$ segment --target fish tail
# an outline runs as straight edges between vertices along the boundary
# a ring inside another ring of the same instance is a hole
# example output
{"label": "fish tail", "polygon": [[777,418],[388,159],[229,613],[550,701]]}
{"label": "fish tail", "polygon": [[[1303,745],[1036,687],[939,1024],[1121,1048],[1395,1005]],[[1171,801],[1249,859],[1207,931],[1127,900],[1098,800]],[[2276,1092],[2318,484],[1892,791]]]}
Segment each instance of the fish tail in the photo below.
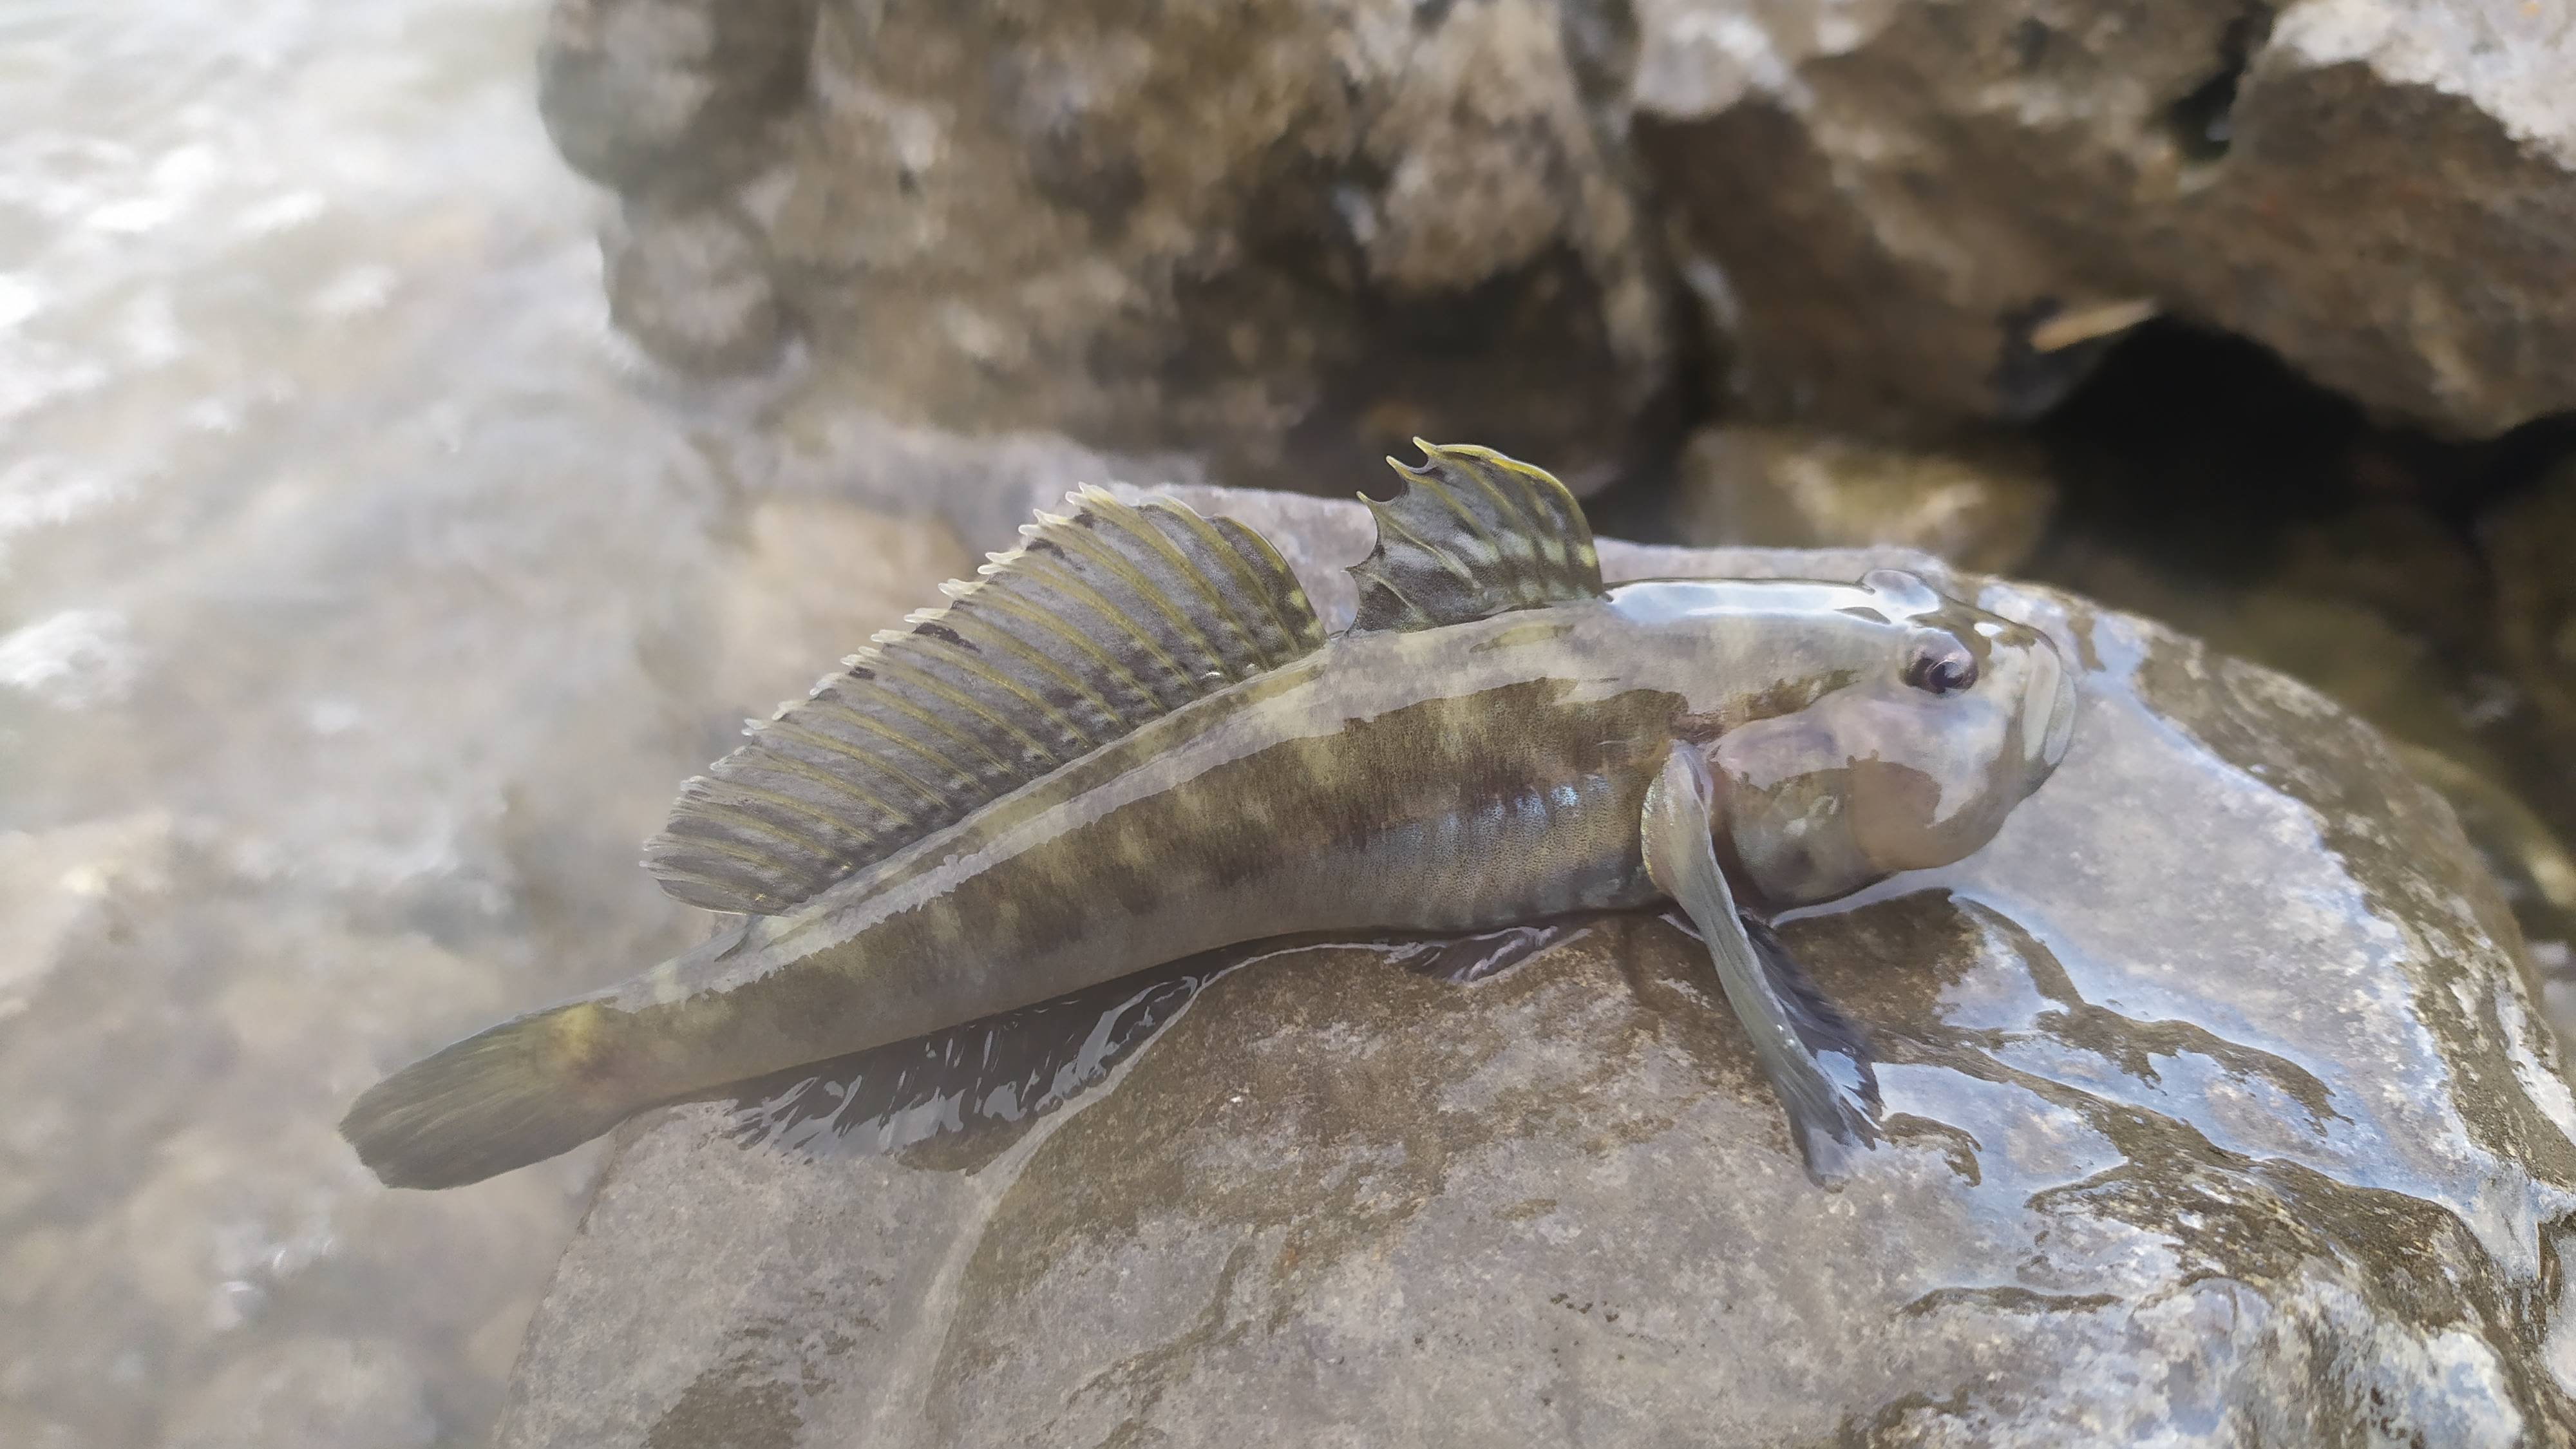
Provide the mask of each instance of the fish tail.
{"label": "fish tail", "polygon": [[439,1188],[466,1184],[557,1155],[609,1130],[640,1105],[628,1096],[608,1089],[607,1011],[595,1002],[581,1001],[522,1016],[471,1036],[394,1073],[361,1095],[339,1125],[340,1133],[381,1181],[392,1187]]}

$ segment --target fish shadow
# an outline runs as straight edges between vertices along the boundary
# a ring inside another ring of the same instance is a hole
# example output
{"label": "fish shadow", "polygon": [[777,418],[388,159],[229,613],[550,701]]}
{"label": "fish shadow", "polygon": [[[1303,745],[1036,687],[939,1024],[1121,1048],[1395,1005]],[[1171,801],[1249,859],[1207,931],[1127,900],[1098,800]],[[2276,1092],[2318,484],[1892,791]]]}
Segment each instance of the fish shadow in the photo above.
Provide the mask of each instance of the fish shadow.
{"label": "fish shadow", "polygon": [[1102,1084],[1172,1022],[1213,982],[1237,970],[1280,956],[1323,947],[1377,953],[1387,967],[1462,986],[1494,977],[1600,919],[1594,915],[1568,917],[1461,935],[1293,936],[1234,946],[1155,966],[1090,988],[910,1039],[736,1083],[690,1099],[725,1105],[725,1133],[740,1146],[815,1156],[892,1154],[921,1167],[967,1169],[991,1160],[1045,1116]]}

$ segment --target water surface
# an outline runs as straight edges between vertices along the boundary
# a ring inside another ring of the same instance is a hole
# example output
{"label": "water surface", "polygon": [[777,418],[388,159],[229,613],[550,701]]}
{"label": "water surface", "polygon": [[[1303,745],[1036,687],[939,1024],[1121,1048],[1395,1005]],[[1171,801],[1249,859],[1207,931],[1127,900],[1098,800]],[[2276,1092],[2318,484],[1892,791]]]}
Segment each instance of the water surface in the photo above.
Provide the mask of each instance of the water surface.
{"label": "water surface", "polygon": [[0,919],[0,1398],[0,1445],[356,1445],[478,1442],[539,1287],[574,1220],[596,1153],[437,1198],[377,1189],[330,1132],[344,1101],[384,1069],[490,1018],[623,974],[699,929],[631,864],[673,781],[708,756],[706,598],[728,495],[722,423],[641,367],[607,325],[593,232],[602,202],[556,159],[535,116],[533,59],[543,7],[523,0],[254,0],[222,6],[38,0],[0,16]]}

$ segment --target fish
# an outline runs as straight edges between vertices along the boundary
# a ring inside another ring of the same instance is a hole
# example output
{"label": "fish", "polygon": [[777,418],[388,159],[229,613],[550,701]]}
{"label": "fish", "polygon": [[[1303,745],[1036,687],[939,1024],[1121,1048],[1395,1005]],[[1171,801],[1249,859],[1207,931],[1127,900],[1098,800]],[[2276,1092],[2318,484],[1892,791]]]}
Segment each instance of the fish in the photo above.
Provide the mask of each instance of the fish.
{"label": "fish", "polygon": [[1700,938],[1811,1176],[1833,1185],[1884,1137],[1867,1035],[1823,993],[1767,924],[1773,916],[1978,851],[2065,757],[2076,717],[2071,675],[2046,635],[1942,594],[1914,572],[1878,569],[1857,581],[1668,579],[1604,586],[1590,525],[1572,494],[1547,471],[1479,446],[1418,443],[1390,498],[1368,498],[1376,544],[1350,572],[1360,599],[1352,624],[1331,636],[1278,550],[1238,520],[1082,487],[933,607],[886,631],[685,787],[643,861],[671,897],[723,915],[710,938],[622,984],[495,1025],[399,1070],[357,1097],[340,1130],[389,1187],[459,1186],[562,1153],[650,1106],[1064,996],[1152,965],[1246,942],[1315,933],[1466,933],[1590,912],[1664,907]]}

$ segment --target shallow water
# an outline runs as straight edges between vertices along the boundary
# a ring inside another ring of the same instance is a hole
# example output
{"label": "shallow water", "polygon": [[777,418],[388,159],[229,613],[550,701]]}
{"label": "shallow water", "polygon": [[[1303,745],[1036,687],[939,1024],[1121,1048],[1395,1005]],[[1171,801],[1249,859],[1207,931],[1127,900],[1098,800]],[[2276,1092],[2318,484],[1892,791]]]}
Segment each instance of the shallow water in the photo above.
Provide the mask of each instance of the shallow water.
{"label": "shallow water", "polygon": [[0,803],[0,1192],[0,1444],[349,1446],[476,1442],[489,1421],[533,1298],[573,1222],[595,1153],[438,1199],[378,1190],[330,1132],[348,1097],[389,1065],[489,1018],[623,973],[699,928],[631,863],[672,782],[711,754],[706,626],[727,514],[726,424],[663,388],[607,326],[593,232],[601,202],[556,159],[535,116],[533,62],[542,6],[481,0],[254,0],[236,6],[22,3],[0,18]]}

